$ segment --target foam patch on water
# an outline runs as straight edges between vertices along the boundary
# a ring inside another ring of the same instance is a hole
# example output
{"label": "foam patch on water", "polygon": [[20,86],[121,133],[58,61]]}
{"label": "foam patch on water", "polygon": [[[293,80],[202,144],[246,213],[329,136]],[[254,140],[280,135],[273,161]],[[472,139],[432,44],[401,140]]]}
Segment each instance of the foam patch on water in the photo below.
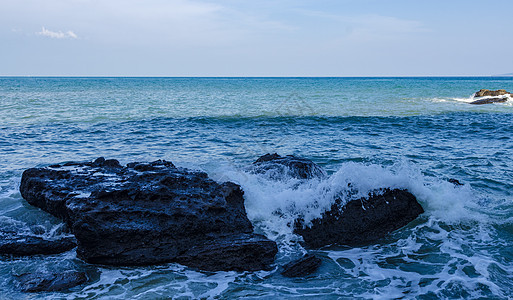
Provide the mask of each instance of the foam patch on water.
{"label": "foam patch on water", "polygon": [[[502,297],[506,296],[501,288],[494,281],[497,272],[492,272],[492,268],[511,275],[507,270],[512,266],[506,264],[498,263],[485,252],[478,251],[480,244],[490,242],[486,229],[479,226],[469,231],[459,231],[431,219],[427,222],[416,226],[410,235],[391,244],[348,249],[341,251],[328,251],[328,255],[338,266],[347,277],[345,281],[350,285],[352,280],[358,280],[360,286],[367,286],[361,297],[374,299],[412,297],[423,295],[430,295],[439,298],[469,298],[488,297],[492,295]],[[475,247],[472,252],[468,250]]]}
{"label": "foam patch on water", "polygon": [[114,299],[149,299],[172,298],[195,299],[211,299],[220,294],[228,288],[229,284],[242,274],[235,272],[227,272],[203,273],[192,270],[178,264],[168,264],[154,267],[118,268],[100,268],[101,274],[97,282],[89,285],[76,295],[88,297],[92,295],[96,297]]}
{"label": "foam patch on water", "polygon": [[[496,281],[497,274],[511,279],[513,272],[506,271],[511,268],[511,263],[500,263],[487,252],[479,250],[494,242],[494,236],[489,215],[482,211],[477,193],[468,184],[457,186],[445,180],[424,175],[418,167],[407,162],[400,162],[392,166],[348,162],[342,164],[325,179],[299,180],[285,176],[278,179],[261,174],[256,174],[228,166],[220,167],[216,173],[218,179],[235,181],[244,189],[248,216],[256,226],[279,244],[279,261],[300,251],[297,237],[292,231],[293,220],[299,216],[309,220],[320,216],[322,212],[330,207],[337,196],[344,201],[365,197],[370,192],[380,188],[393,188],[406,189],[416,196],[426,212],[422,217],[403,229],[393,232],[381,241],[365,247],[327,249],[323,251],[336,265],[329,273],[315,279],[328,278],[321,289],[317,286],[310,290],[304,286],[293,287],[289,284],[269,287],[287,294],[301,297],[310,292],[318,296],[335,296],[346,297],[349,293],[372,299],[430,296],[437,298],[471,298],[497,296],[506,297],[504,286]],[[328,282],[337,282],[335,287]]]}

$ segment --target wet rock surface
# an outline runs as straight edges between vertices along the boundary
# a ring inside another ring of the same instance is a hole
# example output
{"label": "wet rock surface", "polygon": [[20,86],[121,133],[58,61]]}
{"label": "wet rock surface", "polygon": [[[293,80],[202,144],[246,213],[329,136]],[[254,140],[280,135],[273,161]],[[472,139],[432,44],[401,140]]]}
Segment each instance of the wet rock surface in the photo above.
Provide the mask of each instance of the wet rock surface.
{"label": "wet rock surface", "polygon": [[475,105],[491,104],[496,103],[504,103],[508,101],[509,99],[509,97],[505,96],[506,97],[501,97],[485,98],[476,100],[472,102],[470,102],[470,104]]}
{"label": "wet rock surface", "polygon": [[242,190],[239,185],[229,182],[219,184],[208,178],[206,173],[177,168],[170,162],[160,160],[150,163],[131,163],[124,167],[117,161],[100,158],[92,162],[78,163],[74,162],[42,168],[27,169],[23,174],[20,189],[22,196],[31,204],[40,208],[65,221],[78,241],[77,256],[91,263],[118,265],[143,265],[179,261],[189,266],[214,270],[255,270],[265,268],[272,262],[277,251],[276,244],[262,236],[253,233],[253,228],[246,215]]}
{"label": "wet rock surface", "polygon": [[[274,257],[277,252],[277,244],[262,235],[254,234],[242,234],[238,236],[230,236],[229,238],[213,240],[189,249],[185,255],[178,257],[176,261],[185,265],[203,270],[214,271],[218,269],[218,265],[223,264],[226,269],[238,271],[253,270],[269,270],[271,265],[274,261]],[[245,265],[240,265],[242,260]]]}
{"label": "wet rock surface", "polygon": [[281,274],[286,277],[303,277],[311,274],[317,271],[322,264],[322,260],[318,257],[314,255],[310,254],[306,254],[301,258],[293,261],[283,266]]}
{"label": "wet rock surface", "polygon": [[317,248],[333,244],[355,246],[369,243],[377,240],[383,237],[387,234],[406,225],[425,211],[417,201],[414,195],[405,190],[397,189],[386,189],[378,192],[368,197],[343,203],[339,198],[335,201],[330,210],[323,213],[321,217],[313,220],[311,225],[305,226],[302,220],[297,220],[294,231],[303,237],[306,246],[312,248]]}
{"label": "wet rock surface", "polygon": [[66,272],[54,273],[41,272],[31,273],[27,273],[15,276],[19,288],[24,292],[47,292],[64,291],[74,287],[78,286],[87,282],[88,278],[86,272],[72,271],[64,271]]}
{"label": "wet rock surface", "polygon": [[42,255],[56,254],[68,251],[76,247],[76,239],[73,237],[63,237],[50,239],[46,239],[38,236],[26,235],[13,232],[4,231],[0,230],[0,254],[7,255],[22,256],[37,255],[41,254]]}
{"label": "wet rock surface", "polygon": [[453,178],[451,178],[447,180],[449,181],[447,182],[451,183],[456,186],[461,186],[465,185],[458,180]]}
{"label": "wet rock surface", "polygon": [[[341,199],[336,199],[330,210],[323,213],[321,217],[314,220],[306,227],[302,219],[297,219],[294,225],[294,232],[302,236],[306,247],[317,248],[333,244],[354,246],[375,241],[383,237],[387,234],[406,225],[424,212],[414,195],[405,190],[397,189],[383,189],[376,191],[368,197],[343,203]],[[326,176],[326,172],[319,166],[310,160],[289,155],[284,157],[276,154],[266,154],[253,163],[258,172],[264,173],[270,170],[275,171],[279,174],[286,174],[293,177],[304,179],[317,177],[322,178]]]}
{"label": "wet rock surface", "polygon": [[294,156],[293,155],[281,156],[276,153],[272,154],[266,154],[257,159],[253,164],[253,171],[257,173],[266,173],[271,172],[273,177],[280,177],[280,175],[288,175],[288,176],[300,179],[321,178],[326,176],[326,172],[316,164],[310,160]]}
{"label": "wet rock surface", "polygon": [[509,95],[512,94],[503,89],[495,90],[481,89],[481,90],[475,93],[474,97],[479,97],[492,96],[496,97],[495,96]]}
{"label": "wet rock surface", "polygon": [[493,91],[494,90],[481,89],[481,90],[475,93],[474,96],[474,101],[470,102],[470,104],[477,105],[489,104],[498,103],[502,103],[506,102],[511,99],[512,95],[512,94],[503,89],[501,89]]}

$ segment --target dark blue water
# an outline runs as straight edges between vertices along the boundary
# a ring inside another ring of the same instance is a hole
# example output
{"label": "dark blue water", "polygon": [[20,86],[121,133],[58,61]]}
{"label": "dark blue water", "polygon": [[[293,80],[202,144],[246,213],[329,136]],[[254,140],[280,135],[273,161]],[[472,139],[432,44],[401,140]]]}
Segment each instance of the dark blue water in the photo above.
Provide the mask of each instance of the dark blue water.
{"label": "dark blue water", "polygon": [[[513,107],[511,102],[480,106],[468,105],[472,93],[482,88],[513,90],[513,78],[491,78],[0,78],[0,226],[29,232],[30,225],[42,224],[47,237],[58,233],[59,221],[28,205],[20,196],[18,188],[22,171],[27,168],[72,160],[90,160],[100,156],[119,159],[122,163],[166,159],[180,166],[204,170],[217,181],[236,181],[244,188],[248,215],[258,230],[279,243],[278,264],[286,263],[303,252],[287,223],[300,213],[313,218],[331,204],[333,192],[343,192],[349,181],[364,194],[369,190],[381,187],[409,188],[427,212],[405,228],[395,232],[374,245],[360,248],[331,248],[318,251],[325,263],[317,273],[305,279],[285,279],[276,272],[202,274],[176,264],[139,268],[118,268],[90,266],[76,259],[74,252],[48,257],[0,258],[0,289],[7,298],[26,297],[16,289],[13,274],[64,267],[92,270],[96,275],[90,283],[66,293],[36,294],[35,298],[125,298],[148,299],[168,297],[203,298],[263,297],[376,298],[507,298],[513,296],[513,175]],[[289,177],[278,181],[245,172],[245,167],[261,155],[271,152],[299,155],[311,159],[328,170],[331,177],[322,181],[298,182]],[[454,177],[466,185],[457,188],[446,181]],[[273,214],[277,209],[285,213],[280,216]]]}

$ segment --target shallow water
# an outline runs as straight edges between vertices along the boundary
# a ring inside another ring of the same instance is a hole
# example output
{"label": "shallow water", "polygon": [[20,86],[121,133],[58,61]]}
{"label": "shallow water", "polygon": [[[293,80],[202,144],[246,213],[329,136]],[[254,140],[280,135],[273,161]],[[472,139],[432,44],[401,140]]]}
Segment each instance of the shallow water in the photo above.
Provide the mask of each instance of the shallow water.
{"label": "shallow water", "polygon": [[[474,106],[467,103],[474,92],[482,88],[513,90],[513,78],[148,78],[3,78],[0,83],[0,225],[28,233],[34,225],[42,225],[46,236],[60,234],[59,221],[26,203],[19,194],[18,187],[23,169],[72,160],[91,160],[99,156],[119,159],[122,163],[167,159],[179,166],[204,170],[217,181],[231,180],[243,186],[248,215],[258,230],[279,243],[278,266],[304,253],[288,224],[298,214],[313,219],[332,202],[334,194],[352,195],[347,182],[361,194],[379,187],[407,188],[416,196],[426,211],[421,217],[373,245],[357,248],[335,247],[315,251],[325,262],[317,273],[305,279],[286,279],[275,272],[236,273],[232,272],[202,273],[174,264],[150,267],[120,268],[91,266],[76,259],[74,251],[54,256],[22,258],[0,257],[0,291],[5,298],[120,298],[148,299],[165,297],[188,298],[309,298],[314,296],[322,298],[493,298],[506,299],[513,295],[513,200],[512,193],[513,103]],[[324,180],[297,181],[291,178],[277,180],[247,172],[247,166],[262,154],[274,152],[297,155],[311,159],[325,168],[331,176]],[[24,295],[16,288],[13,275],[36,270],[50,270],[63,268],[86,269],[92,278],[90,283],[65,293]],[[446,181],[454,177],[466,185],[457,188]]]}

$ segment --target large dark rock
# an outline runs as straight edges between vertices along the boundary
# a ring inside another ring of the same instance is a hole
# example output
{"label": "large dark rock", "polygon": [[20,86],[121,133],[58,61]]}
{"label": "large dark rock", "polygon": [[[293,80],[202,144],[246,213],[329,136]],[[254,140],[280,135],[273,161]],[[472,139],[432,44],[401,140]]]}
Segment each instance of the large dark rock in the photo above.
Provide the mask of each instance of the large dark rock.
{"label": "large dark rock", "polygon": [[311,254],[306,254],[301,258],[297,260],[291,262],[285,265],[282,270],[281,275],[288,277],[303,277],[311,274],[317,271],[317,269],[322,265],[322,260],[316,256]]}
{"label": "large dark rock", "polygon": [[366,198],[350,201],[344,204],[340,199],[337,199],[329,211],[323,213],[322,217],[312,220],[311,226],[305,226],[303,220],[297,220],[294,231],[303,237],[306,246],[312,248],[317,248],[334,244],[354,246],[365,244],[379,239],[383,237],[387,234],[404,226],[419,216],[424,210],[417,201],[414,195],[405,190],[395,189],[393,190],[387,189]]}
{"label": "large dark rock", "polygon": [[470,102],[470,104],[477,105],[497,103],[503,103],[508,101],[512,96],[512,94],[503,89],[501,89],[493,91],[485,89],[481,89],[481,90],[475,93],[474,96],[474,101]]}
{"label": "large dark rock", "polygon": [[326,176],[326,172],[316,164],[310,160],[289,155],[283,157],[275,153],[273,154],[266,154],[257,159],[253,164],[253,171],[257,173],[271,173],[271,176],[276,177],[280,177],[284,175],[300,179],[321,178]]}
{"label": "large dark rock", "polygon": [[64,271],[66,272],[54,273],[41,272],[31,273],[27,273],[16,276],[18,287],[24,292],[45,292],[64,291],[87,282],[88,278],[85,272],[73,271]]}
{"label": "large dark rock", "polygon": [[212,270],[255,270],[269,267],[277,251],[276,244],[262,236],[253,233],[253,228],[247,217],[244,205],[243,192],[238,185],[230,182],[219,184],[208,178],[207,174],[176,167],[170,162],[160,160],[150,163],[130,163],[124,168],[117,161],[100,158],[93,162],[76,163],[29,169],[23,173],[20,189],[22,195],[29,203],[65,220],[78,240],[77,256],[91,263],[118,265],[143,265],[179,261],[190,266]]}
{"label": "large dark rock", "polygon": [[76,245],[76,241],[74,237],[63,237],[51,239],[45,239],[41,237],[30,235],[26,235],[10,232],[0,231],[0,254],[19,256],[23,256],[43,254],[44,255],[61,253],[73,249]]}

